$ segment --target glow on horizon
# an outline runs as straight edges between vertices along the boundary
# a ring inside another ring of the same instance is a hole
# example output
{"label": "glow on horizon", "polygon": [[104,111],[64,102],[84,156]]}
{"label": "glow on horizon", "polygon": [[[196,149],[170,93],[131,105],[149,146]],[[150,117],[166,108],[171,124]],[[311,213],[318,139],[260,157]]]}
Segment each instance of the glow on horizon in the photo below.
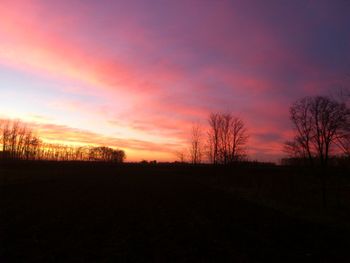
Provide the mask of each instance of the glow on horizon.
{"label": "glow on horizon", "polygon": [[282,144],[290,135],[290,125],[288,117],[288,107],[294,100],[303,96],[324,93],[338,85],[348,85],[350,54],[349,13],[350,5],[344,1],[299,1],[284,4],[280,1],[239,3],[234,1],[178,1],[170,2],[154,1],[151,6],[147,0],[129,1],[82,1],[4,0],[0,6],[1,21],[0,26],[0,118],[19,118],[32,124],[45,140],[73,144],[102,144],[125,149],[129,161],[148,159],[171,161],[176,158],[174,152],[186,148],[192,122],[198,122],[205,126],[209,113],[213,111],[230,111],[244,119],[250,132],[249,155],[253,159],[274,161],[283,156]]}

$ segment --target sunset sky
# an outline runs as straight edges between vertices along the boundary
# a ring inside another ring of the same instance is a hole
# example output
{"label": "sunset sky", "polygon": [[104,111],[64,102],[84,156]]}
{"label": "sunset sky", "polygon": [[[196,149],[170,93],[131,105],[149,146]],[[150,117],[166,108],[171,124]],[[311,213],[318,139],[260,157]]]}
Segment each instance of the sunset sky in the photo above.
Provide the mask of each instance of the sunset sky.
{"label": "sunset sky", "polygon": [[288,108],[293,101],[306,95],[327,94],[336,87],[350,84],[350,1],[343,0],[315,1],[299,0],[244,1],[206,0],[41,0],[1,0],[0,9],[0,118],[18,118],[31,124],[43,139],[68,144],[99,144],[122,148],[127,152],[127,161],[150,160],[171,161],[176,158],[173,152],[185,148],[189,140],[191,125],[196,122],[203,124],[203,133],[210,112],[231,112],[245,120],[250,135],[248,153],[251,159],[275,161],[283,156],[282,143],[291,136],[291,126],[288,115]]}

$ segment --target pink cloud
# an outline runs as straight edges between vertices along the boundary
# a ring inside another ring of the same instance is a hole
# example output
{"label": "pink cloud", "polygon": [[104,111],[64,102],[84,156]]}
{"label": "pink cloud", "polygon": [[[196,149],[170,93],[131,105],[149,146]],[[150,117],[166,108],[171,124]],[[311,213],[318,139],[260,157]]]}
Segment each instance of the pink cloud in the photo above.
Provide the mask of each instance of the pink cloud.
{"label": "pink cloud", "polygon": [[[112,127],[109,134],[118,129],[126,127],[135,132],[135,150],[141,148],[136,144],[144,134],[157,135],[164,141],[169,140],[170,144],[185,143],[188,131],[194,121],[205,124],[208,114],[213,111],[230,111],[244,118],[252,135],[251,141],[253,154],[278,154],[280,142],[288,135],[288,105],[300,95],[315,94],[338,79],[338,74],[325,73],[325,67],[305,56],[302,42],[282,35],[293,32],[304,39],[308,39],[300,21],[288,20],[283,25],[271,24],[270,11],[258,4],[256,8],[251,4],[234,4],[229,1],[179,1],[150,5],[145,2],[111,1],[108,6],[93,3],[62,1],[43,1],[37,0],[15,1],[5,0],[0,7],[0,64],[37,75],[72,83],[58,89],[72,97],[45,102],[54,110],[64,109],[68,112],[79,113],[94,123],[100,121],[108,124]],[[158,149],[159,145],[143,142],[144,149]],[[51,137],[58,136],[52,127],[46,131]],[[315,24],[305,23],[312,34]],[[101,137],[89,134],[97,141],[106,141]],[[85,101],[80,95],[90,96],[92,101]],[[80,140],[85,141],[85,136],[79,135]],[[323,17],[325,12],[315,12]]]}

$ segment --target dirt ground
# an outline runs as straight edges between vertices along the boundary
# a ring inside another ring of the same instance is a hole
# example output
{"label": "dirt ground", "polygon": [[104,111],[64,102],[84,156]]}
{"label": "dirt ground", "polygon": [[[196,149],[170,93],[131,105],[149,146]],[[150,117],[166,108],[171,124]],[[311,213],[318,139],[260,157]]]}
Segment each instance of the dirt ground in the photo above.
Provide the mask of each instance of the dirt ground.
{"label": "dirt ground", "polygon": [[0,262],[350,262],[350,230],[346,225],[320,223],[292,216],[280,210],[241,198],[237,194],[212,185],[209,172],[202,178],[200,174],[203,170],[183,171],[187,168],[148,166],[96,167],[49,167],[40,167],[0,168],[0,242]]}

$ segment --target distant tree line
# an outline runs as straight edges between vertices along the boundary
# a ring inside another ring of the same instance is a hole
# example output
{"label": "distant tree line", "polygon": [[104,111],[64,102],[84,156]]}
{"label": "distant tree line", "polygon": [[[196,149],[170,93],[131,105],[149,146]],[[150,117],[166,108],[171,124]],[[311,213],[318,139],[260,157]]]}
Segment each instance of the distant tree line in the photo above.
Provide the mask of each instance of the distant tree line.
{"label": "distant tree line", "polygon": [[0,151],[0,159],[25,160],[42,160],[65,161],[98,161],[122,163],[126,157],[124,150],[114,149],[109,147],[101,146],[96,147],[90,146],[72,146],[59,144],[47,143],[40,139],[38,135],[29,127],[20,121],[4,120],[0,120],[0,146],[2,146],[2,151]]}

